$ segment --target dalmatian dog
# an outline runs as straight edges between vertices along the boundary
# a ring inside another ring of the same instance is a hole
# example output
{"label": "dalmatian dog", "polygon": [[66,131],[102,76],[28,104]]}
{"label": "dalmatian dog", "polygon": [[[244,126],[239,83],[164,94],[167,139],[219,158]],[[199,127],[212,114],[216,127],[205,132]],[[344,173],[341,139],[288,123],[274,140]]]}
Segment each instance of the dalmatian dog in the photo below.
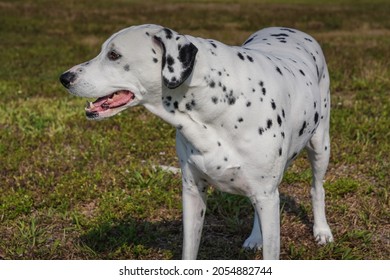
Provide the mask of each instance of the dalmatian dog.
{"label": "dalmatian dog", "polygon": [[60,81],[71,94],[81,97],[97,99],[93,102],[87,102],[85,110],[87,119],[98,120],[110,117],[130,107],[141,105],[176,128],[176,148],[182,172],[183,190],[182,194],[184,234],[183,259],[196,259],[198,251],[206,208],[207,186],[212,185],[221,191],[247,196],[254,207],[253,231],[243,244],[244,248],[263,249],[263,259],[278,259],[280,252],[280,206],[278,186],[286,169],[303,149],[307,150],[313,173],[311,190],[314,218],[314,237],[321,245],[334,240],[326,219],[323,182],[329,159],[330,147],[329,129],[330,107],[329,74],[323,53],[318,43],[310,36],[297,30],[281,27],[273,27],[260,30],[249,37],[242,46],[229,46],[215,40],[199,38],[180,34],[170,29],[155,25],[142,25],[128,28],[113,35],[103,44],[100,54],[90,61],[75,66],[61,75]]}

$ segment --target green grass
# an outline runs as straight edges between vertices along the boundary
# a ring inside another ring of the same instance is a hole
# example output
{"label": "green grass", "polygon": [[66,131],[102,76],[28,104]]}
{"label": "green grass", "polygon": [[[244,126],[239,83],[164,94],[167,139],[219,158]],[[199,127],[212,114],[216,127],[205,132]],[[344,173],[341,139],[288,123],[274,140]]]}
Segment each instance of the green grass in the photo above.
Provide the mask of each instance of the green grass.
{"label": "green grass", "polygon": [[[10,0],[0,3],[0,243],[0,259],[177,259],[181,257],[182,236],[181,213],[181,176],[154,169],[156,165],[177,165],[174,144],[174,129],[142,108],[134,108],[106,121],[92,122],[86,120],[83,113],[84,100],[69,96],[58,82],[58,75],[70,67],[95,56],[104,40],[114,32],[127,26],[146,23],[162,24],[183,33],[217,39],[229,44],[240,44],[253,32],[263,27],[277,25],[299,28],[315,36],[323,47],[329,66],[332,82],[332,116],[331,120],[332,154],[326,181],[328,220],[334,233],[335,243],[322,247],[316,246],[312,236],[312,218],[309,189],[311,175],[305,155],[300,156],[286,174],[281,186],[282,238],[281,259],[390,259],[389,199],[390,111],[390,62],[387,58],[390,51],[390,4],[386,1],[311,1],[307,0],[249,1],[219,1],[209,2],[97,0],[80,1]],[[248,252],[240,248],[252,228],[252,208],[246,198],[219,193],[211,188],[199,259],[246,259],[261,258],[261,252]]]}

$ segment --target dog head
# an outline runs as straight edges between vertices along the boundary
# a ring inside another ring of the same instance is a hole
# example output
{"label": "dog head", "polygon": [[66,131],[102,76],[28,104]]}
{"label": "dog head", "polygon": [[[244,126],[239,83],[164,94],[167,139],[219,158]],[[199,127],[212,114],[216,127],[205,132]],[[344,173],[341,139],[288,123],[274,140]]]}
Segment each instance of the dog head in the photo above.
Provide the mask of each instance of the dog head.
{"label": "dog head", "polygon": [[154,25],[143,25],[124,29],[113,35],[103,44],[100,54],[90,61],[74,66],[60,76],[60,81],[68,90],[71,94],[86,98],[95,98],[95,102],[87,102],[85,110],[88,119],[102,119],[112,116],[129,107],[142,104],[161,102],[162,88],[173,89],[179,87],[188,79],[192,72],[194,67],[197,49],[186,37],[166,28]]}

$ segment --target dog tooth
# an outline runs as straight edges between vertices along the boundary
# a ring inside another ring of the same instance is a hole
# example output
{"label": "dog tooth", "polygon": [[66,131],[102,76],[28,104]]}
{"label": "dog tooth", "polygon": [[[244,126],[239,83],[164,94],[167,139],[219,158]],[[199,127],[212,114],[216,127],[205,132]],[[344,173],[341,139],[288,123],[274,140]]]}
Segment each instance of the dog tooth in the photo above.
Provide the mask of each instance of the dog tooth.
{"label": "dog tooth", "polygon": [[104,109],[109,109],[109,104],[105,103],[104,103],[100,106]]}
{"label": "dog tooth", "polygon": [[94,107],[95,107],[92,102],[87,101],[85,105],[86,110],[87,109],[90,109]]}

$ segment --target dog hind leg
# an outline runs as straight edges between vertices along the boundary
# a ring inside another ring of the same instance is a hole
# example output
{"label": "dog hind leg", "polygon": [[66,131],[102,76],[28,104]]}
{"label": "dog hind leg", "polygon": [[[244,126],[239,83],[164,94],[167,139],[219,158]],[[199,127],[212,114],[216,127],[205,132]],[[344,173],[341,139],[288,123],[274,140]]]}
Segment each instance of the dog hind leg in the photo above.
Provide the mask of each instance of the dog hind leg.
{"label": "dog hind leg", "polygon": [[334,240],[329,226],[326,219],[325,210],[325,192],[323,186],[323,182],[329,161],[330,153],[329,121],[330,115],[330,106],[329,83],[328,74],[326,70],[326,78],[320,81],[321,97],[325,102],[322,104],[323,108],[323,115],[316,131],[306,147],[310,163],[311,163],[313,179],[312,178],[311,195],[313,208],[314,224],[313,230],[316,241],[320,244],[325,244]]}
{"label": "dog hind leg", "polygon": [[326,219],[325,210],[325,192],[323,186],[323,180],[328,163],[329,159],[329,154],[324,151],[322,153],[318,151],[318,149],[307,148],[309,158],[312,168],[312,172],[313,176],[311,190],[311,196],[313,208],[314,221],[314,225],[313,230],[316,241],[320,244],[325,244],[333,241],[333,237],[330,229]]}

